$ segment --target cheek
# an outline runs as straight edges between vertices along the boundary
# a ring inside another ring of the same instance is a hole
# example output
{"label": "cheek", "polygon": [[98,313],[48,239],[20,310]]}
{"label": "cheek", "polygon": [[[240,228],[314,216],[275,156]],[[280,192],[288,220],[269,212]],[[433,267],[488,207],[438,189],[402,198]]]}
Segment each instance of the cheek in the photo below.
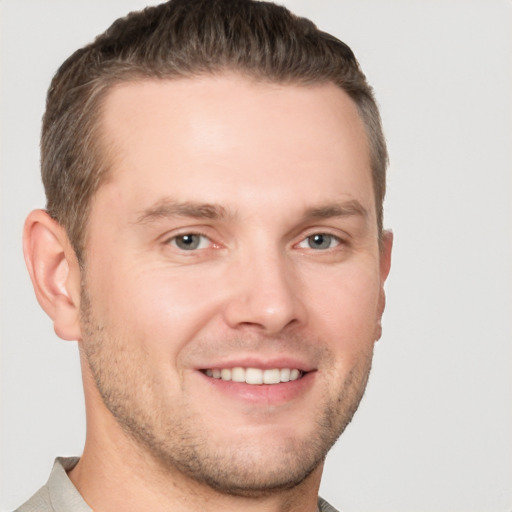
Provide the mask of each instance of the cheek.
{"label": "cheek", "polygon": [[123,268],[121,264],[116,267],[103,267],[88,283],[96,310],[110,330],[125,338],[127,342],[132,341],[159,353],[172,351],[177,352],[208,323],[216,308],[216,300],[212,288],[212,280],[206,280],[198,272],[194,273],[191,269],[180,269],[176,272],[165,268],[154,268],[140,271],[135,263],[131,268]]}
{"label": "cheek", "polygon": [[329,273],[321,279],[317,275],[314,281],[315,286],[308,286],[308,299],[310,306],[310,315],[311,327],[333,343],[334,348],[341,349],[347,354],[352,351],[356,352],[364,350],[373,345],[375,325],[378,318],[378,306],[380,287],[379,275],[377,270],[367,266],[357,265],[347,265]]}

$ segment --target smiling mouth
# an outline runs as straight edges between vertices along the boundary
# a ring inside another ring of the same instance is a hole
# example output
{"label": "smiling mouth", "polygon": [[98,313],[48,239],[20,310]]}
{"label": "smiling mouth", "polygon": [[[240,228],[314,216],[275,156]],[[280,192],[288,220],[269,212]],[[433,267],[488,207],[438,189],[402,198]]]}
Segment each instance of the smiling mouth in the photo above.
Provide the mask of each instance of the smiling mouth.
{"label": "smiling mouth", "polygon": [[204,374],[211,378],[254,385],[287,383],[285,382],[295,381],[303,377],[306,372],[295,368],[282,368],[266,369],[236,367],[232,368],[216,368],[201,370]]}

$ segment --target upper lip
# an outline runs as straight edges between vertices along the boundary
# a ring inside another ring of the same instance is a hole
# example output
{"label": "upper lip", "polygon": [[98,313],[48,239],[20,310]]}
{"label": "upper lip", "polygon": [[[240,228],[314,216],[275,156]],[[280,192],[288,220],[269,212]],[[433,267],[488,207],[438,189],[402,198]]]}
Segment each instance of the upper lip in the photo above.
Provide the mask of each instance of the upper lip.
{"label": "upper lip", "polygon": [[281,369],[284,368],[297,369],[306,372],[315,370],[315,367],[310,363],[298,359],[294,357],[273,357],[265,358],[260,355],[256,357],[248,357],[228,358],[221,360],[213,360],[196,367],[197,370],[231,368],[240,367],[244,368],[273,369],[277,368]]}

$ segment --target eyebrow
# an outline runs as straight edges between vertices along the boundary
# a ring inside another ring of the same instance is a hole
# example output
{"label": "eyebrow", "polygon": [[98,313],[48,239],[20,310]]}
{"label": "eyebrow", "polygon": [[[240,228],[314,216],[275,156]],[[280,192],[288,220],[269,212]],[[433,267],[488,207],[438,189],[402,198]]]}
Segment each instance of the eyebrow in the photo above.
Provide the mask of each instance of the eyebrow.
{"label": "eyebrow", "polygon": [[142,224],[161,219],[176,217],[188,217],[192,218],[216,220],[228,217],[228,213],[226,209],[219,205],[204,203],[198,203],[189,201],[185,202],[179,202],[172,199],[162,199],[152,206],[142,211],[137,218],[135,223]]}
{"label": "eyebrow", "polygon": [[309,208],[305,213],[304,218],[306,220],[324,219],[338,217],[345,217],[358,216],[366,219],[368,216],[368,211],[358,200],[350,200],[340,203],[333,203],[316,207]]}
{"label": "eyebrow", "polygon": [[[193,202],[194,201],[179,202],[172,199],[166,198],[159,201],[152,206],[142,211],[138,216],[135,222],[137,224],[143,224],[162,219],[176,217],[186,217],[199,219],[218,220],[234,216],[225,207],[216,204]],[[312,207],[306,210],[303,216],[304,221],[318,220],[330,218],[358,216],[366,219],[368,216],[368,212],[358,200],[350,200],[340,203],[335,202],[316,207]]]}

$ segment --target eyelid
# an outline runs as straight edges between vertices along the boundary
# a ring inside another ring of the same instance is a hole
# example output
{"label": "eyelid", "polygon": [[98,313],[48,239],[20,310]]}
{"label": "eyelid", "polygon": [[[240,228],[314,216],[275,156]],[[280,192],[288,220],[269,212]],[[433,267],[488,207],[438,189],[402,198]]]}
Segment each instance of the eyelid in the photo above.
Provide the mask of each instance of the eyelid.
{"label": "eyelid", "polygon": [[[183,232],[185,233],[176,234],[169,238],[168,238],[166,243],[173,246],[175,248],[180,251],[187,252],[192,252],[200,250],[204,250],[210,248],[213,244],[212,240],[208,236],[201,233],[193,232]],[[180,237],[185,237],[187,236],[196,236],[202,239],[207,240],[207,247],[203,247],[200,245],[204,245],[200,240],[199,247],[189,248],[191,249],[185,249],[178,246],[177,241]]]}
{"label": "eyelid", "polygon": [[188,235],[194,235],[203,237],[209,241],[209,246],[199,250],[204,250],[215,245],[220,245],[215,242],[215,233],[212,233],[208,226],[200,225],[183,225],[167,231],[158,237],[162,245],[166,246],[170,246],[178,250],[183,252],[180,248],[175,246],[175,239]]}
{"label": "eyelid", "polygon": [[338,240],[342,244],[348,244],[351,238],[352,238],[350,234],[336,227],[328,226],[317,226],[315,225],[303,230],[297,237],[299,241],[293,245],[298,245],[298,244],[315,235],[327,235],[332,237]]}
{"label": "eyelid", "polygon": [[[327,251],[335,249],[340,246],[344,245],[345,241],[339,236],[329,232],[325,231],[316,231],[303,237],[296,245],[298,247],[302,249],[308,249],[314,251]],[[333,247],[321,248],[316,248],[304,245],[302,244],[307,244],[309,239],[317,235],[321,235],[329,238],[337,243]]]}

